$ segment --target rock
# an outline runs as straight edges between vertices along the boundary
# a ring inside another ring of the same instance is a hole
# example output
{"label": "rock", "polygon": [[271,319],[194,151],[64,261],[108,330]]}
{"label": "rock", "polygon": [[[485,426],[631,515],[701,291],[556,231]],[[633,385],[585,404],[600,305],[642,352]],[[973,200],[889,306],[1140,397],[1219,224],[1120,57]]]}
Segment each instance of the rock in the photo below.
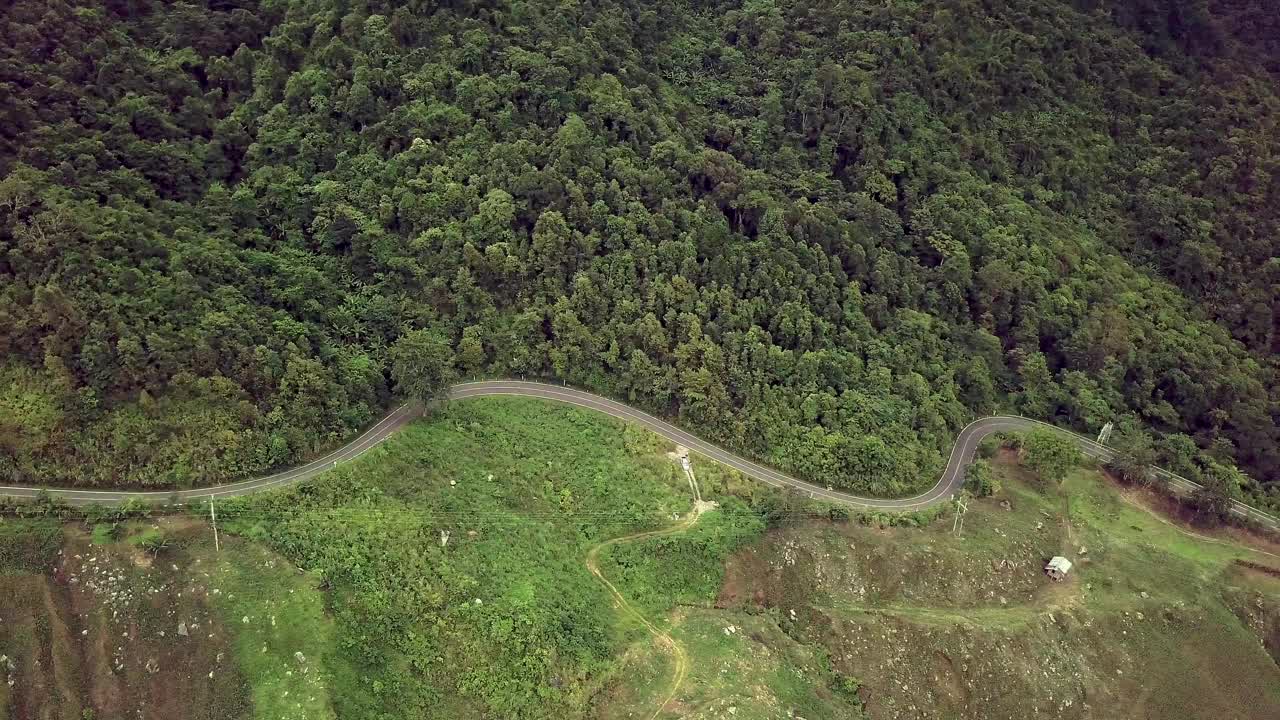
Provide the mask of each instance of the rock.
{"label": "rock", "polygon": [[177,633],[180,636],[185,637],[189,636],[188,630],[185,622],[181,622],[178,626]]}
{"label": "rock", "polygon": [[1150,597],[1148,593],[1145,591],[1141,591],[1140,593],[1140,597],[1144,599],[1146,599]]}
{"label": "rock", "polygon": [[457,483],[456,480],[450,480],[450,487],[456,487]]}

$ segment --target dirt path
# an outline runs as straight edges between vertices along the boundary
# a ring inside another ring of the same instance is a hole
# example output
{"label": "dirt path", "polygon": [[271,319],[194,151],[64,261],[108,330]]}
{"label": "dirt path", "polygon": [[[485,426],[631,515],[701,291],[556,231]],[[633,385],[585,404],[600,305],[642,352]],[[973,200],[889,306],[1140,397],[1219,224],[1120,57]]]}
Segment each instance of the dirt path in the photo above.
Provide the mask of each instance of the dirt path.
{"label": "dirt path", "polygon": [[644,627],[663,646],[671,653],[675,666],[669,690],[650,716],[650,720],[656,718],[676,696],[687,674],[688,658],[684,647],[667,632],[659,628],[631,605],[613,583],[604,576],[598,565],[600,553],[611,546],[682,533],[692,528],[697,522],[703,512],[715,507],[715,503],[703,501],[692,471],[686,460],[683,469],[689,480],[693,495],[692,510],[676,524],[662,529],[636,533],[607,540],[596,545],[589,550],[585,563],[587,568],[608,590],[621,610]]}

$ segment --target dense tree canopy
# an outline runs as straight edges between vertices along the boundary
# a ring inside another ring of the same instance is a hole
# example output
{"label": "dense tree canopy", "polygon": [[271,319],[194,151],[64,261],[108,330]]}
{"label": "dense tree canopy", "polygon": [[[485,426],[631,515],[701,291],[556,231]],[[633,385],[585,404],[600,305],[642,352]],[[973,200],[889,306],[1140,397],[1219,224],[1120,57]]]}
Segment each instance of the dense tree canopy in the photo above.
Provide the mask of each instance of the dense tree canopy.
{"label": "dense tree canopy", "polygon": [[1276,50],[1253,5],[1239,0],[838,2],[799,0],[642,3],[227,1],[207,2],[16,0],[0,23],[0,476],[21,481],[191,483],[234,477],[307,456],[373,419],[390,399],[394,348],[407,334],[431,327],[444,334],[461,373],[555,375],[641,404],[798,474],[865,492],[899,494],[932,483],[956,431],[975,414],[1002,408],[1092,431],[1108,419],[1156,431],[1159,461],[1196,478],[1212,463],[1246,470],[1250,493],[1280,492],[1280,386],[1276,372],[1280,132]]}

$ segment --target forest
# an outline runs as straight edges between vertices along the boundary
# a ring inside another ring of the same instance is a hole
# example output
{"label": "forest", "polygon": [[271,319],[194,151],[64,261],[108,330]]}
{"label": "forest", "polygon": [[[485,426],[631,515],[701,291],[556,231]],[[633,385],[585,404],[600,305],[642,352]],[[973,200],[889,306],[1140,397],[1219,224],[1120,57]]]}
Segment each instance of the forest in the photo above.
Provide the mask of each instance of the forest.
{"label": "forest", "polygon": [[958,429],[979,414],[1013,411],[1090,433],[1114,419],[1121,441],[1149,447],[1162,465],[1229,494],[1280,509],[1280,53],[1275,15],[1262,0],[906,0],[504,1],[246,0],[12,0],[0,23],[0,483],[186,486],[233,479],[312,456],[379,416],[399,391],[394,368],[429,366],[444,376],[558,377],[678,419],[687,428],[810,479],[863,492],[894,496],[932,485]]}

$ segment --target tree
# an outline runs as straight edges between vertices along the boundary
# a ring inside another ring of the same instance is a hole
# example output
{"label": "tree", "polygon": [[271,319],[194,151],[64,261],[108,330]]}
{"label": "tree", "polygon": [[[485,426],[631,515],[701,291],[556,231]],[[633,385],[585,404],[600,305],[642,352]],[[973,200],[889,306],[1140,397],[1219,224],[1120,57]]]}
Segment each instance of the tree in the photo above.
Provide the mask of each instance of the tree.
{"label": "tree", "polygon": [[1250,479],[1234,466],[1209,460],[1201,478],[1200,487],[1193,491],[1188,502],[1194,510],[1199,521],[1209,525],[1217,525],[1230,519],[1231,504],[1241,496],[1243,488],[1248,486]]}
{"label": "tree", "polygon": [[976,497],[988,497],[1000,492],[1001,488],[1000,481],[995,475],[989,462],[985,460],[975,460],[965,470],[966,486]]}
{"label": "tree", "polygon": [[[1186,55],[1175,45],[1150,54],[1133,41],[1168,23],[1144,12],[1121,34],[1097,14],[1058,11],[1072,3],[1008,1],[953,15],[899,2],[890,21],[853,3],[757,2],[725,15],[725,27],[692,21],[687,2],[632,14],[615,1],[581,4],[568,24],[517,8],[498,18],[471,2],[434,15],[429,3],[402,3],[385,18],[367,4],[311,0],[301,15],[264,3],[184,3],[172,13],[92,12],[64,0],[15,0],[0,62],[18,97],[0,115],[0,476],[153,484],[238,478],[331,446],[383,409],[390,347],[406,329],[432,323],[455,344],[460,374],[561,374],[669,416],[789,470],[871,493],[930,482],[912,468],[949,443],[966,419],[999,407],[1091,427],[1127,415],[1171,435],[1156,438],[1160,465],[1197,480],[1204,450],[1255,475],[1258,494],[1280,492],[1280,387],[1271,355],[1280,213],[1274,118],[1280,95],[1262,63],[1242,63],[1238,80],[1204,69],[1244,56],[1228,37]],[[1029,54],[1007,39],[1026,36],[1109,61],[1076,64],[1071,53]],[[190,392],[212,378],[228,380],[227,393]],[[981,24],[1001,51],[966,41]],[[1229,2],[1221,21],[1242,28],[1240,12]],[[841,26],[868,31],[850,45]],[[882,437],[887,453],[860,438]]]}
{"label": "tree", "polygon": [[464,328],[458,348],[458,361],[467,373],[479,373],[485,364],[486,356],[483,339],[483,328],[475,325]]}
{"label": "tree", "polygon": [[1139,430],[1135,429],[1122,435],[1113,443],[1119,451],[1107,464],[1108,469],[1117,474],[1124,482],[1141,485],[1149,485],[1155,477],[1156,455],[1151,436]]}
{"label": "tree", "polygon": [[1080,452],[1074,442],[1061,433],[1048,429],[1040,428],[1027,433],[1023,446],[1023,462],[1044,480],[1057,484],[1061,483],[1080,460]]}
{"label": "tree", "polygon": [[1045,356],[1040,353],[1034,353],[1025,361],[1020,369],[1022,380],[1021,406],[1027,415],[1040,418],[1050,418],[1056,411],[1061,392],[1047,365]]}
{"label": "tree", "polygon": [[453,351],[450,341],[436,329],[420,329],[410,331],[397,340],[390,349],[391,373],[398,393],[404,397],[416,399],[426,403],[434,399],[449,386],[455,377],[453,365]]}

